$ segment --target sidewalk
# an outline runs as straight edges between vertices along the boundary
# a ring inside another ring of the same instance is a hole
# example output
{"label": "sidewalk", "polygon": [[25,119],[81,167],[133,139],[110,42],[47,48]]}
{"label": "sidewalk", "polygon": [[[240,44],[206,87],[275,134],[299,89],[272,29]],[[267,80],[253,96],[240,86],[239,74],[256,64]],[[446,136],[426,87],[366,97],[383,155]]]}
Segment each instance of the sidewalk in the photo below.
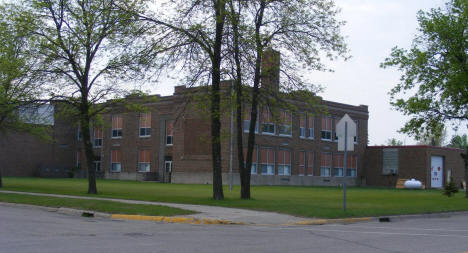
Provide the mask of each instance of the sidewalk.
{"label": "sidewalk", "polygon": [[[222,222],[229,222],[247,224],[281,225],[288,224],[303,224],[310,223],[312,219],[307,219],[284,214],[282,214],[271,212],[255,211],[243,209],[199,205],[157,202],[142,201],[136,200],[130,200],[107,198],[93,197],[50,194],[23,192],[9,191],[1,190],[2,193],[22,194],[40,196],[44,196],[68,198],[81,199],[103,200],[124,203],[137,204],[158,205],[179,208],[197,212],[196,214],[188,215],[184,215],[183,217],[196,219],[199,220],[218,220]],[[115,215],[118,218],[128,218],[133,216],[123,216]],[[134,216],[136,220],[141,218]],[[316,222],[324,222],[321,219]],[[151,221],[156,219],[147,219]]]}

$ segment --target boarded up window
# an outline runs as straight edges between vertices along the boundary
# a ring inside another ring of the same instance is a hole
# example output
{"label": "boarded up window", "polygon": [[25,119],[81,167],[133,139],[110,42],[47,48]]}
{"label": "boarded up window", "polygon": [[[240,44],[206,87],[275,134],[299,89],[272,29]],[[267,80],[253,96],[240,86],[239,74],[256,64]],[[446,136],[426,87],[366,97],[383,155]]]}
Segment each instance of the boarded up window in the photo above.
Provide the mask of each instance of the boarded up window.
{"label": "boarded up window", "polygon": [[314,159],[314,152],[307,152],[307,175],[311,176],[313,175]]}
{"label": "boarded up window", "polygon": [[305,151],[299,151],[299,170],[298,174],[301,176],[303,176],[305,172]]}
{"label": "boarded up window", "polygon": [[392,148],[388,149],[382,149],[383,155],[382,175],[387,175],[398,174],[398,149]]}

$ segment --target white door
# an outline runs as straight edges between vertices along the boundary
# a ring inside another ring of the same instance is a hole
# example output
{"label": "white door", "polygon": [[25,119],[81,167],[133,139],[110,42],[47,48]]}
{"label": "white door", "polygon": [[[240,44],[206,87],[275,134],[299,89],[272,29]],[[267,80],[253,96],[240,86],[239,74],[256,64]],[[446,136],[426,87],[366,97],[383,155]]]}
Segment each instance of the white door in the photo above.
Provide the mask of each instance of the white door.
{"label": "white door", "polygon": [[443,184],[443,157],[439,156],[431,156],[431,188],[442,188]]}

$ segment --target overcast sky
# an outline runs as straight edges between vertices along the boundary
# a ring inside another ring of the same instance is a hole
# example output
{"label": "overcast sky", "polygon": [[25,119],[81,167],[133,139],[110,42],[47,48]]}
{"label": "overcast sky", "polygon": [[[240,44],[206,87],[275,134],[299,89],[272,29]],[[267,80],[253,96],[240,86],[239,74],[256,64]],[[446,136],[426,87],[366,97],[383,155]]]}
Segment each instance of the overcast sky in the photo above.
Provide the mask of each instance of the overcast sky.
{"label": "overcast sky", "polygon": [[[313,72],[308,76],[313,83],[321,84],[325,89],[320,95],[327,100],[356,105],[364,104],[369,106],[369,145],[384,145],[389,138],[396,138],[408,145],[416,143],[413,139],[397,132],[407,119],[399,112],[392,110],[389,104],[389,91],[398,81],[401,74],[394,69],[381,69],[379,65],[390,53],[391,48],[395,46],[409,48],[418,28],[416,15],[419,10],[429,10],[436,7],[443,7],[445,1],[439,0],[334,0],[341,9],[340,18],[348,22],[342,30],[351,51],[352,58],[346,62],[340,61],[329,64],[336,72],[330,73]],[[171,95],[174,87],[162,83],[155,91],[163,95]],[[453,134],[453,130],[448,130],[449,137]]]}

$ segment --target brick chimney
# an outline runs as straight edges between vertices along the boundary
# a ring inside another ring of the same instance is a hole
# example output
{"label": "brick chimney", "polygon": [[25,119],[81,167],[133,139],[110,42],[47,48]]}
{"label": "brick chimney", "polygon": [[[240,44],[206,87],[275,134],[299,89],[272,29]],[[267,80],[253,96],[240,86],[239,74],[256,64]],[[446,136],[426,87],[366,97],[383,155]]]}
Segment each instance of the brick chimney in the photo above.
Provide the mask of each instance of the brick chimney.
{"label": "brick chimney", "polygon": [[279,91],[279,87],[280,65],[280,52],[269,48],[264,51],[262,63],[261,68],[261,87],[268,89],[275,92]]}

